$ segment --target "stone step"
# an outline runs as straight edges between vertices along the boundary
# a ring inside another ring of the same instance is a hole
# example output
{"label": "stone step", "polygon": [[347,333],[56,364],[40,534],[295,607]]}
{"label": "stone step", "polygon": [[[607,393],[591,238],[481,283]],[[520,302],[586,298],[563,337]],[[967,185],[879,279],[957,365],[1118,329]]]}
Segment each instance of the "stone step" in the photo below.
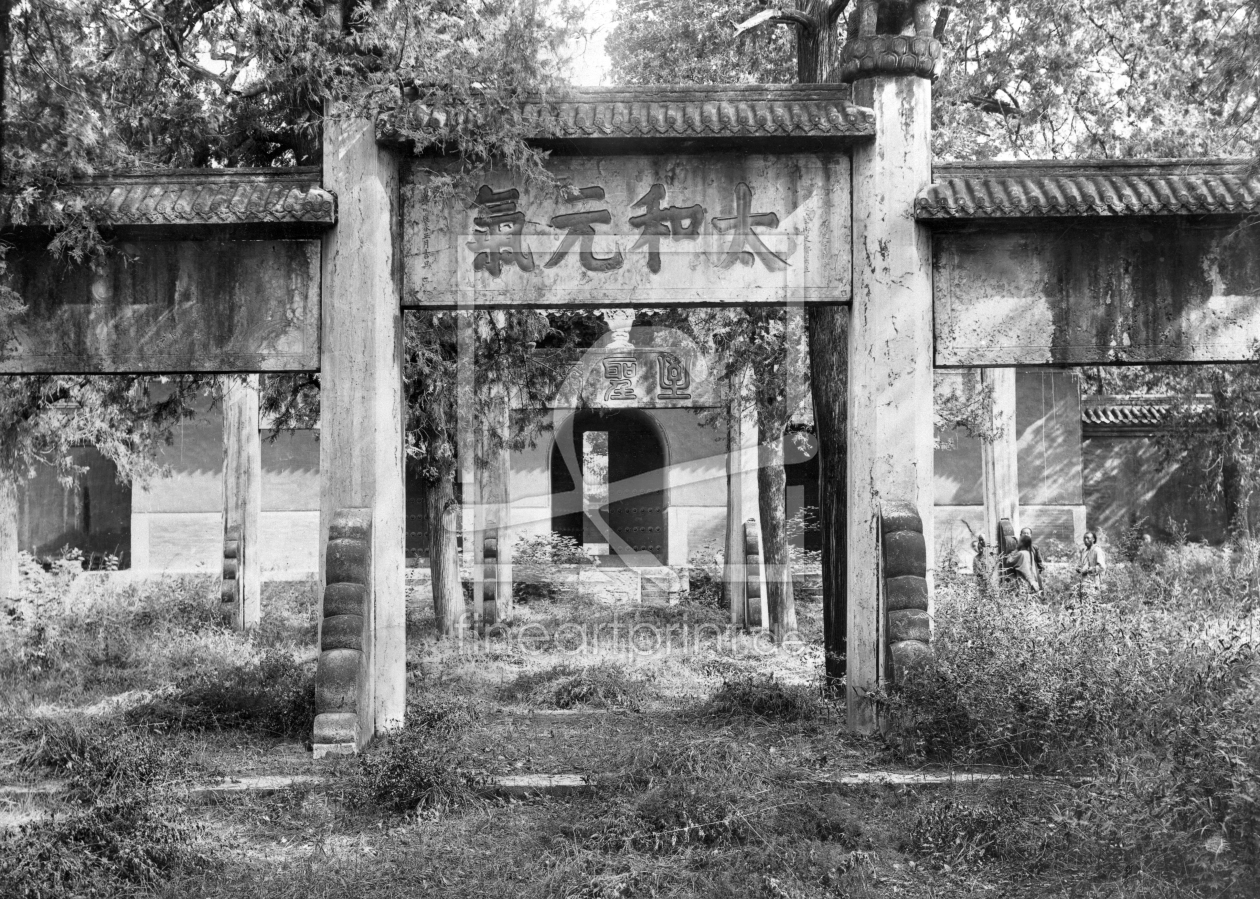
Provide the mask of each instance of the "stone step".
{"label": "stone step", "polygon": [[[836,776],[797,781],[798,785],[821,791],[873,787],[917,787],[922,788],[973,787],[1001,782],[1040,785],[1075,786],[1085,781],[994,772],[954,771],[860,771]],[[634,782],[623,775],[585,775],[574,773],[526,773],[477,778],[476,792],[482,795],[510,798],[562,797],[624,787]],[[320,775],[257,775],[225,779],[210,783],[189,785],[178,790],[191,801],[221,801],[243,796],[264,796],[296,788],[320,790],[328,783],[328,778]],[[55,799],[64,787],[64,782],[51,780],[31,784],[0,786],[0,807],[9,806],[12,810],[0,820],[0,829],[40,818],[42,812],[30,810],[30,806]],[[20,809],[15,807],[24,804],[29,807]]]}

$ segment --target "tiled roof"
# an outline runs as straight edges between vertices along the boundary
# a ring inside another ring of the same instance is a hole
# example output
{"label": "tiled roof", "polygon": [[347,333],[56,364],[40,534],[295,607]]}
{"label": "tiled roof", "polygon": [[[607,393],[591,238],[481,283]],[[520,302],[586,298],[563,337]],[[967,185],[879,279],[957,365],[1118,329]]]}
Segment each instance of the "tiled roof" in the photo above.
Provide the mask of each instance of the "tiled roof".
{"label": "tiled roof", "polygon": [[1260,211],[1260,176],[1248,173],[1249,163],[1244,160],[1130,160],[1119,162],[994,162],[939,165],[934,170],[935,183],[923,191],[916,201],[916,216],[919,220],[1083,216],[1240,214]]}
{"label": "tiled roof", "polygon": [[[320,186],[320,170],[313,168],[295,169],[203,169],[99,176],[78,186],[84,201],[94,209],[97,223],[107,227],[158,225],[175,226],[277,224],[332,225],[336,220],[335,197]],[[9,222],[11,209],[6,203],[5,217]]]}
{"label": "tiled roof", "polygon": [[[822,85],[660,86],[650,87],[573,89],[525,104],[521,110],[527,124],[533,124],[538,139],[610,139],[804,137],[866,137],[874,135],[874,112],[851,103],[848,85]],[[412,126],[437,127],[446,119],[441,111],[416,103],[404,110]],[[387,121],[384,130],[387,135],[392,129]]]}

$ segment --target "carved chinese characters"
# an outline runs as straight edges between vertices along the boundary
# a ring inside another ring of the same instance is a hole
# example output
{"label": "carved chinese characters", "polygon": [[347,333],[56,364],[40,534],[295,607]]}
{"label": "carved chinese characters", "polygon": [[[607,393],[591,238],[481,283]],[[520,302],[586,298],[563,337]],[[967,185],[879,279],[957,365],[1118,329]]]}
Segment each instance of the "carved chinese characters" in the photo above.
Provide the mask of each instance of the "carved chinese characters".
{"label": "carved chinese characters", "polygon": [[484,270],[496,277],[501,275],[503,267],[514,265],[523,272],[534,271],[533,253],[521,246],[525,215],[517,209],[518,190],[493,191],[487,186],[481,186],[473,205],[483,212],[472,220],[477,230],[468,246],[474,254],[473,266],[476,271]]}
{"label": "carved chinese characters", "polygon": [[530,185],[497,169],[477,175],[463,202],[425,202],[425,174],[441,167],[439,160],[418,162],[403,180],[403,302],[405,306],[508,305],[648,305],[664,303],[764,303],[848,301],[850,290],[849,160],[846,155],[813,153],[762,157],[746,155],[554,157],[548,162],[557,184]]}
{"label": "carved chinese characters", "polygon": [[698,239],[705,212],[704,207],[698,204],[685,208],[679,207],[660,208],[667,192],[662,184],[656,183],[634,204],[635,208],[646,207],[646,213],[629,218],[630,226],[642,229],[641,235],[632,249],[646,247],[648,251],[647,262],[650,271],[657,273],[661,271],[660,244],[662,238],[694,241]]}

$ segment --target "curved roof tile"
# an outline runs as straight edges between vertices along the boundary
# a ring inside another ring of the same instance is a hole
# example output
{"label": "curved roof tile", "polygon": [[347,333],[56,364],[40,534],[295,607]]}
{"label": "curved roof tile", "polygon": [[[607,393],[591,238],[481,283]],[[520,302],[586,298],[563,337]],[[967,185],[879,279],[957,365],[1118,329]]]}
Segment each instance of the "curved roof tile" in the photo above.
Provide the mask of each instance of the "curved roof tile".
{"label": "curved roof tile", "polygon": [[1260,212],[1260,178],[1245,160],[1129,160],[1121,162],[996,162],[941,165],[934,170],[935,182],[916,198],[916,219],[941,220],[1082,216],[1243,214]]}
{"label": "curved roof tile", "polygon": [[[798,137],[866,137],[874,135],[874,112],[851,102],[848,85],[822,85],[657,86],[651,87],[573,89],[523,104],[522,113],[526,122],[534,127],[537,139],[605,139]],[[397,118],[406,117],[411,128],[440,128],[448,119],[447,111],[415,103],[383,119],[383,135],[397,139]]]}
{"label": "curved roof tile", "polygon": [[101,226],[116,227],[155,225],[180,226],[275,224],[333,225],[336,220],[335,196],[320,186],[320,171],[316,168],[294,169],[209,169],[103,175],[75,186]]}

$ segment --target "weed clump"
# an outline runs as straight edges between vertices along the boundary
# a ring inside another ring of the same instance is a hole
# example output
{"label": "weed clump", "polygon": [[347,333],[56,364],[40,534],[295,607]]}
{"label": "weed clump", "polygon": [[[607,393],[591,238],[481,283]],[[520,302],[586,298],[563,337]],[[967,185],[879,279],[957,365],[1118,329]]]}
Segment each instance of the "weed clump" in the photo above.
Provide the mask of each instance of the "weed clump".
{"label": "weed clump", "polygon": [[581,707],[603,709],[641,710],[648,696],[650,680],[615,664],[583,666],[562,663],[540,671],[523,673],[500,689],[500,699],[509,702],[524,702],[537,707],[567,710]]}
{"label": "weed clump", "polygon": [[130,799],[105,803],[78,814],[22,826],[15,832],[0,832],[0,896],[28,899],[69,899],[73,897],[134,895],[137,888],[155,886],[175,869],[208,864],[208,860],[194,849],[195,829],[185,821],[158,810],[145,801]]}
{"label": "weed clump", "polygon": [[422,700],[408,704],[406,728],[376,741],[359,758],[359,780],[353,797],[359,804],[380,806],[398,812],[454,806],[472,795],[467,778],[458,772],[459,755],[451,747],[450,738],[475,723],[478,717],[477,710],[450,700]]}
{"label": "weed clump", "polygon": [[941,868],[957,869],[1004,861],[1017,863],[1030,872],[1039,870],[1053,851],[1063,851],[1066,836],[1050,819],[1037,815],[1031,804],[1007,799],[962,801],[951,797],[929,802],[917,815],[909,827],[905,848]]}
{"label": "weed clump", "polygon": [[129,723],[149,726],[160,731],[246,729],[279,737],[308,738],[314,721],[314,665],[295,660],[286,650],[271,648],[259,657],[214,671],[198,672],[180,681],[168,695],[133,708],[126,713]]}
{"label": "weed clump", "polygon": [[154,886],[176,868],[208,865],[208,860],[194,848],[197,829],[184,814],[161,802],[160,790],[169,780],[181,776],[186,768],[173,749],[164,748],[142,733],[98,724],[84,726],[62,721],[38,720],[23,734],[26,747],[18,760],[22,766],[67,777],[65,795],[85,809],[63,816],[27,824],[14,831],[0,831],[0,895],[36,899],[66,899],[70,897],[131,895],[140,887]]}
{"label": "weed clump", "polygon": [[650,791],[632,806],[596,820],[561,827],[561,833],[588,849],[605,852],[633,851],[667,853],[694,846],[711,846],[740,843],[751,833],[751,825],[732,798],[676,783],[670,783]]}
{"label": "weed clump", "polygon": [[725,680],[705,706],[706,712],[715,717],[750,717],[776,721],[811,721],[825,717],[830,709],[816,691],[800,685],[786,685],[772,677],[743,676]]}

